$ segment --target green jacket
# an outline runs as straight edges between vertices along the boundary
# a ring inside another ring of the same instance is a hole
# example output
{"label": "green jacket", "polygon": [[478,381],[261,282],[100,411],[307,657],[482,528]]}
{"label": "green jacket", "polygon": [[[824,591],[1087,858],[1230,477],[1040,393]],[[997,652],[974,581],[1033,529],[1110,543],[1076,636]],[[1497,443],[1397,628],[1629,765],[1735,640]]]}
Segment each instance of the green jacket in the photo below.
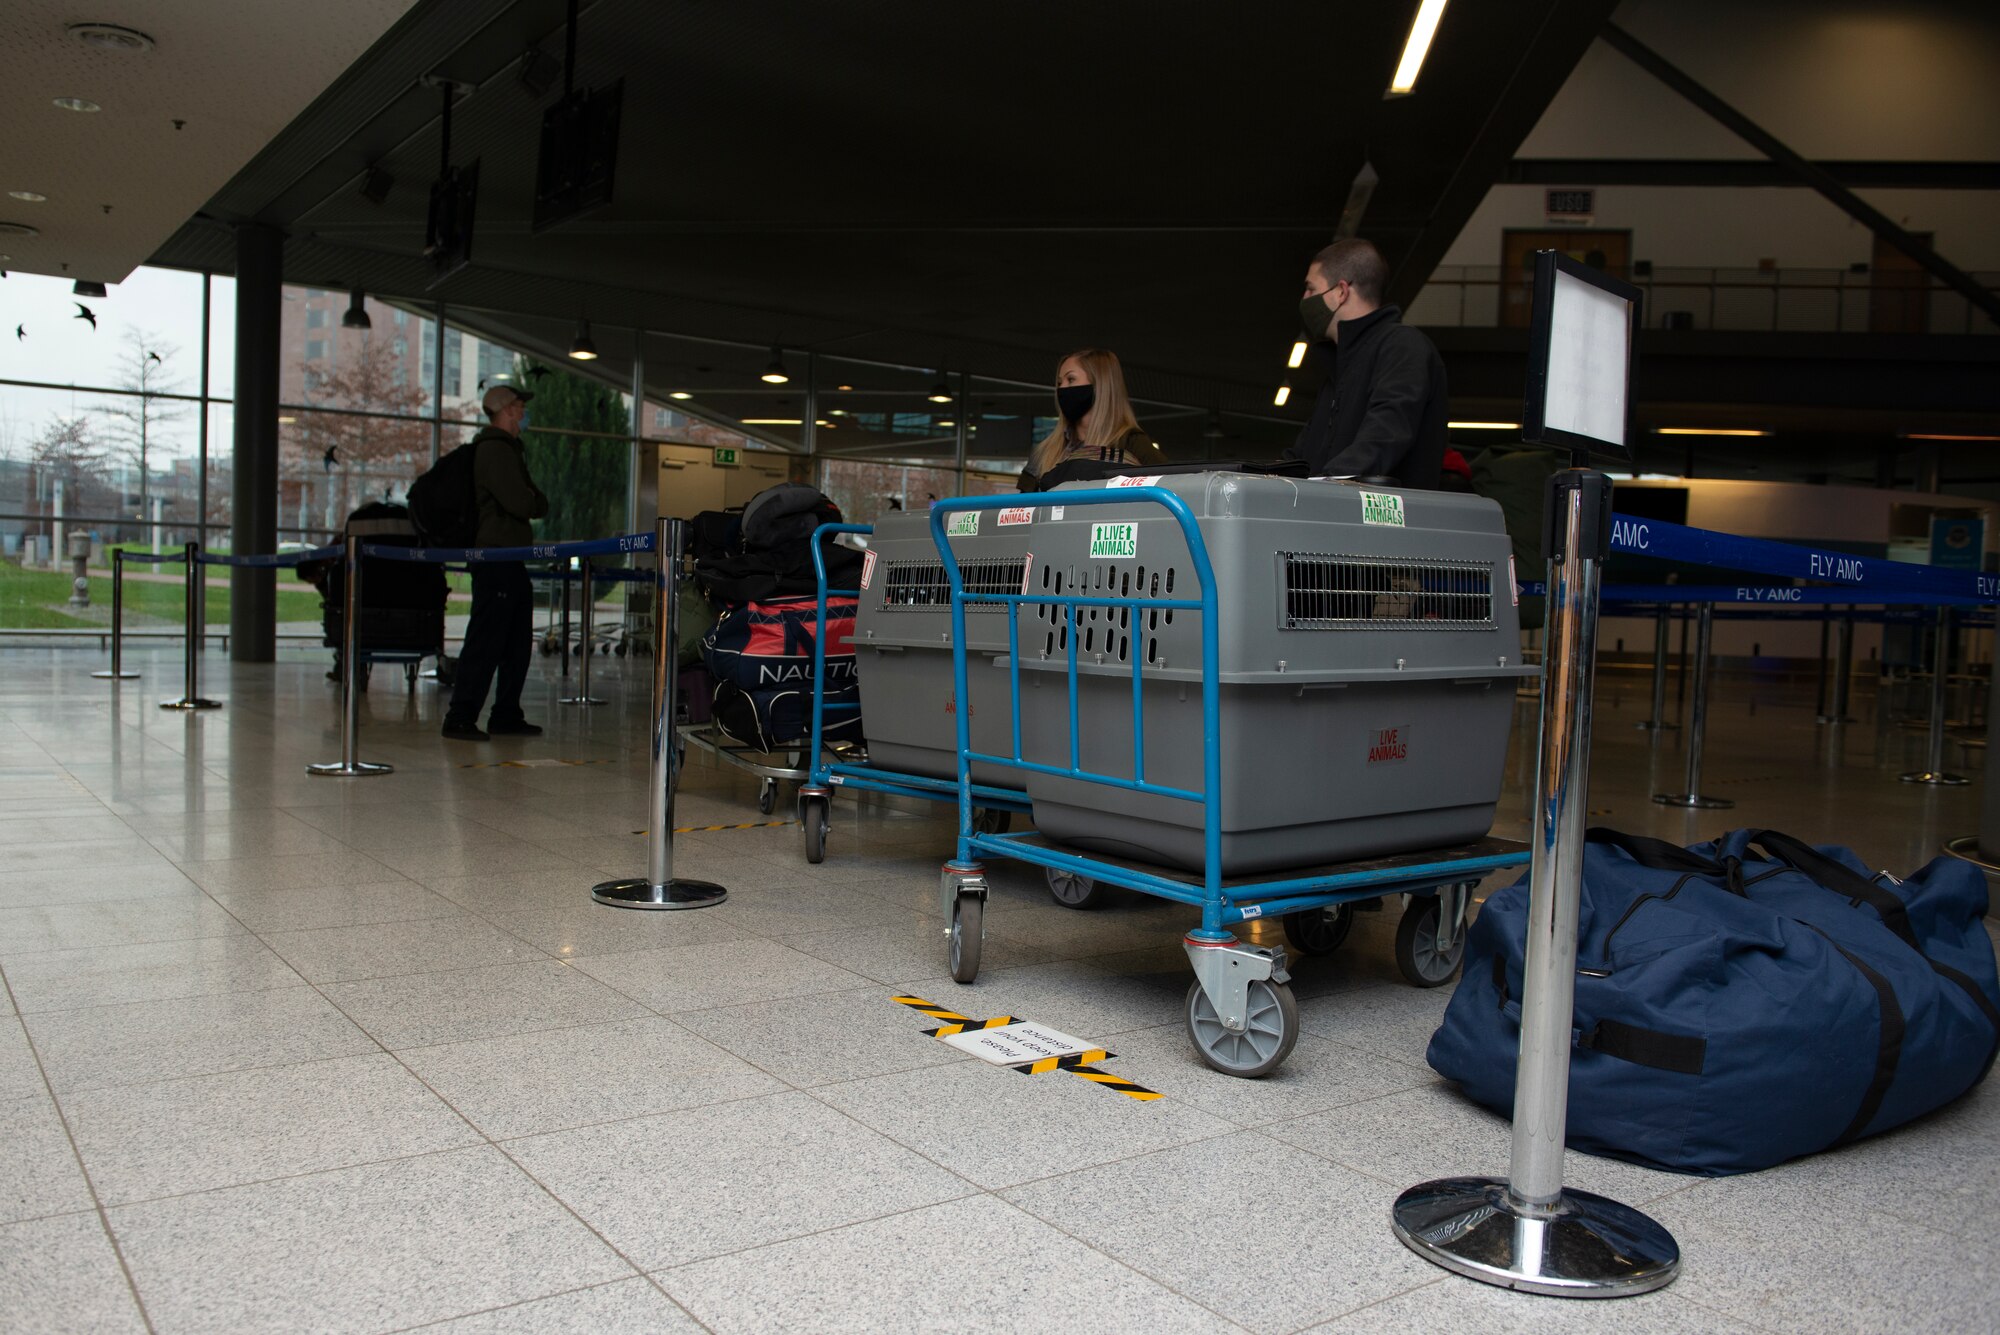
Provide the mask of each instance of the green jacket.
{"label": "green jacket", "polygon": [[490,424],[475,435],[474,493],[479,514],[475,546],[529,546],[535,541],[530,521],[548,515],[548,500],[527,471],[523,442]]}

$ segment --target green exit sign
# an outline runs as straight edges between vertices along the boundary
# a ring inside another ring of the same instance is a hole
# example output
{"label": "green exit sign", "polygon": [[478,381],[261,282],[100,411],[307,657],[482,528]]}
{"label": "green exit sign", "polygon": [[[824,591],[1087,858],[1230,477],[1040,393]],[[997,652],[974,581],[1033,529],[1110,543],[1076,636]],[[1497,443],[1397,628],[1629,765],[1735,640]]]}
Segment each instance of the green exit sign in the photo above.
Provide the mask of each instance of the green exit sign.
{"label": "green exit sign", "polygon": [[737,466],[739,462],[739,449],[735,447],[716,447],[713,452],[713,463],[717,466]]}

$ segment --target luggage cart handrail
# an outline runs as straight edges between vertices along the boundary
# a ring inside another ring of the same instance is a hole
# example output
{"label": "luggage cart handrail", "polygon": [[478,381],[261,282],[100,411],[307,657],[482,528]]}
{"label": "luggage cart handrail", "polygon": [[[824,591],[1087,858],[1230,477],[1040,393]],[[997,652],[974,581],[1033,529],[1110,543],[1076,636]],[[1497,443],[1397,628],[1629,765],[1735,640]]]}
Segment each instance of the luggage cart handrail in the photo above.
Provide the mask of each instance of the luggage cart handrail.
{"label": "luggage cart handrail", "polygon": [[[810,738],[810,783],[825,784],[827,763],[823,750],[823,719],[825,708],[825,659],[828,619],[828,600],[833,595],[860,598],[862,590],[829,589],[822,539],[845,534],[873,535],[873,525],[835,523],[819,525],[811,535],[809,546],[816,582],[816,632],[814,636],[813,684]],[[858,701],[831,706],[848,711],[859,711],[860,705]]]}
{"label": "luggage cart handrail", "polygon": [[[1203,807],[1204,886],[1203,921],[1197,939],[1232,940],[1222,921],[1224,899],[1221,868],[1219,639],[1215,574],[1195,516],[1182,496],[1158,486],[1064,490],[1060,498],[1065,508],[1141,504],[1159,505],[1177,522],[1198,580],[1199,601],[1114,599],[1064,594],[1031,595],[1024,592],[1017,595],[968,594],[962,572],[950,545],[945,522],[948,514],[1019,507],[1020,497],[1002,495],[950,498],[931,503],[928,523],[951,590],[952,643],[955,699],[970,701],[965,613],[967,602],[996,603],[1007,606],[1010,692],[1013,705],[1013,757],[982,757],[990,763],[1021,770],[1040,769],[1085,782],[1200,801]],[[1198,611],[1201,619],[1202,785],[1199,793],[1147,784],[1144,778],[1143,659],[1132,654],[1133,779],[1086,772],[1080,762],[1077,607],[1107,603],[1172,605]],[[1066,639],[1070,761],[1067,771],[1026,761],[1021,748],[1018,619],[1023,604],[1062,606]],[[959,861],[970,862],[973,852],[969,708],[955,711],[960,799]]]}

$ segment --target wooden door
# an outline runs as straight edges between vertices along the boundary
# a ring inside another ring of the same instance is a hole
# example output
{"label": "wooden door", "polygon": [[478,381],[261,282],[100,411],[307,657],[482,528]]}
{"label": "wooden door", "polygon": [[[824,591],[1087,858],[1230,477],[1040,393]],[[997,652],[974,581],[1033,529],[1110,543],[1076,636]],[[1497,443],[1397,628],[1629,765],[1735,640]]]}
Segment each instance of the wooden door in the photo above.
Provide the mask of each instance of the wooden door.
{"label": "wooden door", "polygon": [[[1890,333],[1923,333],[1928,331],[1930,275],[1905,253],[1876,236],[1873,243],[1870,272],[1870,299],[1869,332]],[[1933,233],[1912,234],[1927,246],[1932,243]]]}
{"label": "wooden door", "polygon": [[1508,229],[1503,232],[1501,326],[1526,329],[1530,322],[1534,252],[1545,249],[1555,249],[1608,275],[1629,281],[1632,233],[1628,230],[1542,230]]}

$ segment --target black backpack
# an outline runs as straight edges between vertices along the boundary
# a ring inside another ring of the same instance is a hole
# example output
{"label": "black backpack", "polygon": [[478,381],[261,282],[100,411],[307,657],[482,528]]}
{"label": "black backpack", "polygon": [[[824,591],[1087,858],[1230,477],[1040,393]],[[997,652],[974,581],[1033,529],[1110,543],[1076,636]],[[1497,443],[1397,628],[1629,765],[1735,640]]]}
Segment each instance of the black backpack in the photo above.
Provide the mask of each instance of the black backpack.
{"label": "black backpack", "polygon": [[479,517],[475,489],[474,468],[480,442],[476,439],[450,451],[411,484],[407,494],[407,505],[420,536],[429,546],[470,547],[476,542]]}

